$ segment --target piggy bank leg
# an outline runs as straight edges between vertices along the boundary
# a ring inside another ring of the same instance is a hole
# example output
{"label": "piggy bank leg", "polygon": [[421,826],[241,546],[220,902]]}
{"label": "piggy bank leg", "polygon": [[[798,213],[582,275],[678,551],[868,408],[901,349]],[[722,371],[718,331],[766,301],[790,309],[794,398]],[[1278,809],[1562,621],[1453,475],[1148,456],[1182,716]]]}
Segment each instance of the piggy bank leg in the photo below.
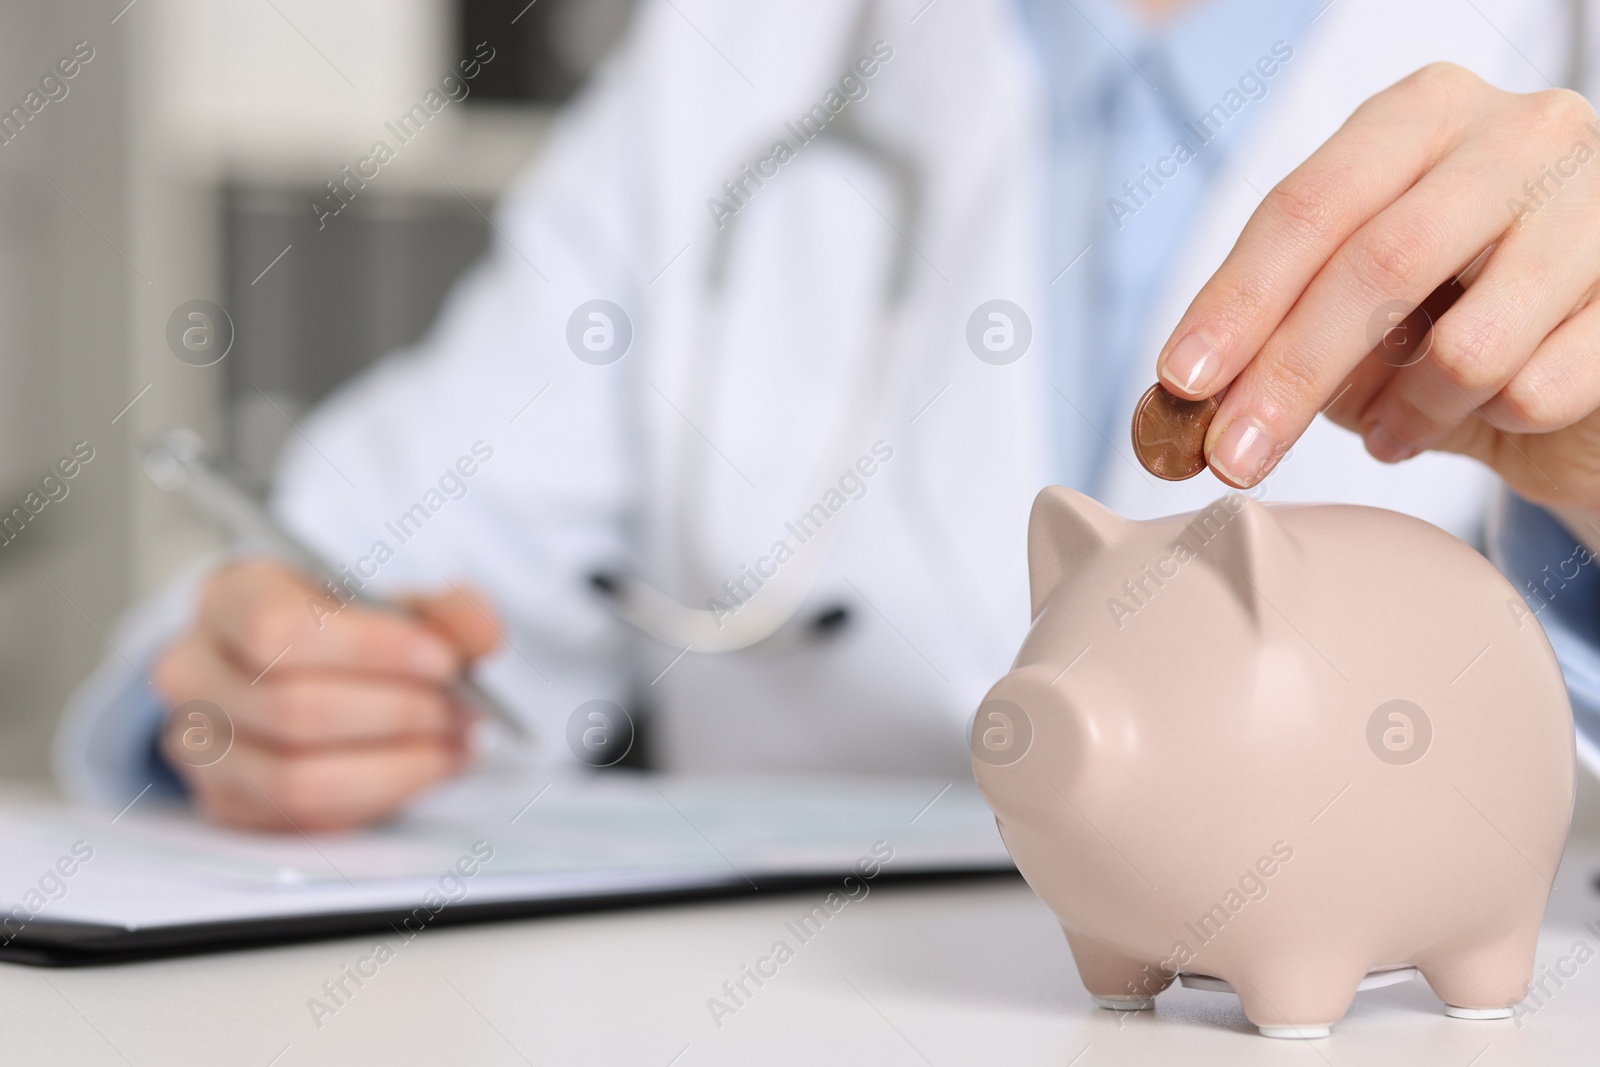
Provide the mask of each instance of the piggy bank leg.
{"label": "piggy bank leg", "polygon": [[1171,984],[1173,977],[1161,971],[1158,965],[1135,959],[1104,942],[1063,927],[1082,980],[1097,1006],[1111,1010],[1128,1011],[1153,1009],[1155,995]]}
{"label": "piggy bank leg", "polygon": [[1538,929],[1537,924],[1532,924],[1497,942],[1468,946],[1419,963],[1418,967],[1431,987],[1446,1005],[1446,1015],[1466,1019],[1503,1019],[1512,1017],[1514,1006],[1523,1000],[1533,976]]}
{"label": "piggy bank leg", "polygon": [[1327,1037],[1332,1024],[1344,1016],[1367,970],[1364,963],[1344,963],[1319,957],[1310,951],[1282,960],[1265,960],[1244,975],[1228,977],[1247,1017],[1263,1036],[1292,1039],[1313,1039]]}

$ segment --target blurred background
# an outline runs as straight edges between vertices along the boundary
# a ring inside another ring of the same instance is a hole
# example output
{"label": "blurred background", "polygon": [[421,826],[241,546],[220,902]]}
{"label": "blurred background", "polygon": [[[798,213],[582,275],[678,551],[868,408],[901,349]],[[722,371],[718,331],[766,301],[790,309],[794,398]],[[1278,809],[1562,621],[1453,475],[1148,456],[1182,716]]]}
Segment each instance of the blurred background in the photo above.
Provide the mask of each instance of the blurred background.
{"label": "blurred background", "polygon": [[[329,390],[427,328],[452,280],[485,249],[496,200],[537,155],[557,109],[577,91],[627,27],[632,0],[60,0],[0,4],[0,355],[0,520],[25,504],[57,462],[85,441],[94,458],[15,533],[0,530],[0,782],[29,786],[49,783],[49,742],[65,698],[105,654],[120,612],[222,541],[185,503],[152,487],[138,467],[143,447],[174,424],[195,426],[262,488],[293,422]],[[398,144],[390,128],[475,55],[487,55],[463,100],[446,103],[321,229],[312,205],[381,139]],[[178,356],[168,333],[194,300],[221,306],[233,332],[225,358]],[[1578,824],[1600,830],[1600,789],[1582,775]],[[58,61],[92,54],[61,80]]]}
{"label": "blurred background", "polygon": [[[221,541],[185,504],[153,488],[138,470],[142,447],[175,423],[193,425],[261,485],[300,412],[374,359],[422,334],[452,281],[485,247],[497,198],[536,155],[554,113],[606,54],[628,23],[632,0],[70,0],[0,6],[0,351],[0,515],[27,508],[0,541],[0,778],[44,783],[50,737],[66,696],[104,654],[120,611]],[[418,104],[427,116],[387,163],[320,230],[313,204],[361,158]],[[187,325],[191,301],[208,301],[226,312],[210,329],[231,348],[178,358],[168,338],[170,319]],[[426,111],[426,94],[473,57],[487,56],[464,99]],[[82,441],[94,455],[51,501],[39,481]]]}

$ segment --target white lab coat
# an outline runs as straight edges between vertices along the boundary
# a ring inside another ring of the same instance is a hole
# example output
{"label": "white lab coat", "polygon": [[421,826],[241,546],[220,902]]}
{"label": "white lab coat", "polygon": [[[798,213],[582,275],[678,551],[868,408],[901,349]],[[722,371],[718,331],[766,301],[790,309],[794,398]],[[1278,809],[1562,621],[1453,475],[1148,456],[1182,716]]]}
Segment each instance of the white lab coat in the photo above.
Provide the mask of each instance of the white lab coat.
{"label": "white lab coat", "polygon": [[[1060,268],[1041,248],[1043,85],[1011,0],[882,0],[860,30],[863,0],[799,0],[761,5],[680,0],[644,3],[628,42],[561,122],[542,160],[501,207],[492,254],[462,281],[427,339],[339,392],[291,438],[276,505],[282,516],[335,560],[354,565],[382,540],[395,552],[371,581],[382,591],[468,580],[488,591],[506,620],[509,643],[488,663],[487,682],[538,725],[551,757],[565,759],[567,718],[585,700],[647,701],[655,758],[672,770],[823,769],[966,774],[965,727],[983,692],[1006,668],[1028,625],[1024,536],[1030,500],[1050,478],[1048,286]],[[1534,91],[1565,77],[1568,6],[1560,0],[1337,0],[1274,81],[1244,141],[1218,172],[1148,325],[1146,359],[1107,434],[1116,446],[1104,501],[1139,518],[1196,508],[1225,491],[1209,474],[1176,486],[1141,475],[1123,443],[1133,400],[1154,377],[1153,357],[1190,297],[1220,262],[1264,191],[1321,144],[1362,100],[1431,60],[1454,60],[1507,90]],[[766,553],[838,469],[852,380],[870,351],[899,200],[889,173],[823,140],[806,146],[739,212],[727,300],[709,316],[703,299],[717,228],[706,201],[757,158],[879,38],[895,50],[852,114],[866,133],[908,154],[926,184],[911,264],[909,309],[894,337],[890,401],[842,447],[852,459],[880,440],[894,451],[839,514],[845,530],[790,631],[745,652],[707,656],[647,640],[620,622],[587,582],[592,570],[621,567],[699,606]],[[1392,469],[1369,460],[1355,436],[1318,421],[1267,484],[1266,498],[1355,501],[1409,511],[1471,537],[1494,480],[1469,460],[1429,455]],[[1036,334],[1029,353],[1006,367],[980,362],[964,339],[972,309],[999,296],[1028,311]],[[627,356],[605,367],[577,360],[565,341],[572,310],[597,297],[622,306],[636,331]],[[70,781],[92,784],[79,752],[109,719],[107,675],[128,670],[114,657],[75,707],[59,753]],[[405,545],[387,528],[481,440],[494,453]],[[829,638],[807,639],[802,623],[835,604],[851,612],[848,624]],[[700,579],[679,563],[686,545],[700,561]]]}

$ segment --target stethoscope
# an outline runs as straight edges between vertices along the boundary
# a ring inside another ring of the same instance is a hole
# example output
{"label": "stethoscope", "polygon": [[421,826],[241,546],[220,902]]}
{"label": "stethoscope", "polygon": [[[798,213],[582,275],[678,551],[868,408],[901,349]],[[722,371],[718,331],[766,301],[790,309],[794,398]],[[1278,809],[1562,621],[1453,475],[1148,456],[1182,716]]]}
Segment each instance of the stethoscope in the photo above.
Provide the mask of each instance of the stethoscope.
{"label": "stethoscope", "polygon": [[[857,380],[849,390],[849,403],[808,500],[818,500],[825,487],[865,451],[887,407],[895,372],[909,285],[912,247],[918,239],[923,215],[921,176],[906,153],[863,132],[854,109],[846,109],[801,151],[812,153],[823,142],[855,153],[887,177],[897,199],[894,226],[905,239],[893,242],[878,313],[867,350],[877,357],[858,361]],[[667,645],[703,654],[739,651],[772,638],[798,617],[849,518],[843,515],[796,549],[795,558],[746,597],[732,598],[731,612],[687,605],[638,577],[600,570],[590,575],[591,587],[605,596],[621,619]],[[712,386],[726,343],[728,279],[739,222],[752,208],[748,205],[718,229],[710,255],[687,396],[692,409],[684,412],[690,425],[705,425],[703,409],[716,394]],[[685,479],[669,518],[682,575],[715,590],[718,578],[698,555],[693,546],[710,543],[700,523],[712,513],[707,467],[686,453],[695,441],[686,433],[680,437],[680,464]],[[837,631],[849,618],[849,609],[841,604],[827,604],[815,612],[805,629],[811,637]],[[869,33],[877,5],[875,0],[862,7],[842,69],[870,47]]]}
{"label": "stethoscope", "polygon": [[[776,635],[799,616],[846,522],[831,523],[798,551],[794,562],[758,588],[729,615],[683,603],[638,577],[598,570],[589,576],[592,587],[607,598],[616,614],[638,630],[672,647],[703,653],[725,653],[749,648]],[[906,238],[895,242],[870,349],[878,358],[861,361],[860,382],[851,392],[851,401],[815,489],[858,456],[887,405],[909,287],[910,255],[921,229],[923,179],[906,153],[865,135],[853,111],[846,111],[817,138],[857,153],[888,176],[899,201],[895,228]],[[689,392],[692,402],[706,404],[714,392],[709,386],[725,346],[717,326],[725,323],[729,267],[740,211],[718,231],[708,262],[705,296],[698,321],[700,334]],[[680,465],[686,477],[672,521],[684,575],[711,579],[709,570],[691,546],[708,543],[696,520],[711,513],[705,465],[693,463],[685,453]],[[1580,91],[1586,72],[1586,0],[1567,0],[1569,29],[1568,85]],[[834,603],[816,612],[807,629],[813,636],[834,632],[848,619],[848,608]],[[865,50],[877,2],[863,5],[846,59]],[[680,449],[692,444],[684,434]]]}

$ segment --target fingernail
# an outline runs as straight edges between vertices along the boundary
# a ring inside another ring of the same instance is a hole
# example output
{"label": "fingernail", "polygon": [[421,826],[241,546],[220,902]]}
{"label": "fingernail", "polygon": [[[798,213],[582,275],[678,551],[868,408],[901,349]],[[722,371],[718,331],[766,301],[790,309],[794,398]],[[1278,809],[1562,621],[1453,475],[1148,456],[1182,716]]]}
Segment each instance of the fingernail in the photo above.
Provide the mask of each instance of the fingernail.
{"label": "fingernail", "polygon": [[1241,487],[1251,487],[1268,473],[1271,464],[1277,457],[1277,448],[1265,427],[1256,419],[1247,416],[1236,420],[1226,427],[1213,449],[1209,458],[1210,465],[1227,480]]}
{"label": "fingernail", "polygon": [[1168,354],[1158,371],[1160,377],[1175,390],[1185,393],[1202,392],[1209,388],[1219,372],[1221,363],[1220,355],[1216,348],[1200,334],[1194,333],[1186,337]]}
{"label": "fingernail", "polygon": [[1369,453],[1381,462],[1396,463],[1410,458],[1416,451],[1403,442],[1381,423],[1375,423],[1364,432],[1364,443]]}

